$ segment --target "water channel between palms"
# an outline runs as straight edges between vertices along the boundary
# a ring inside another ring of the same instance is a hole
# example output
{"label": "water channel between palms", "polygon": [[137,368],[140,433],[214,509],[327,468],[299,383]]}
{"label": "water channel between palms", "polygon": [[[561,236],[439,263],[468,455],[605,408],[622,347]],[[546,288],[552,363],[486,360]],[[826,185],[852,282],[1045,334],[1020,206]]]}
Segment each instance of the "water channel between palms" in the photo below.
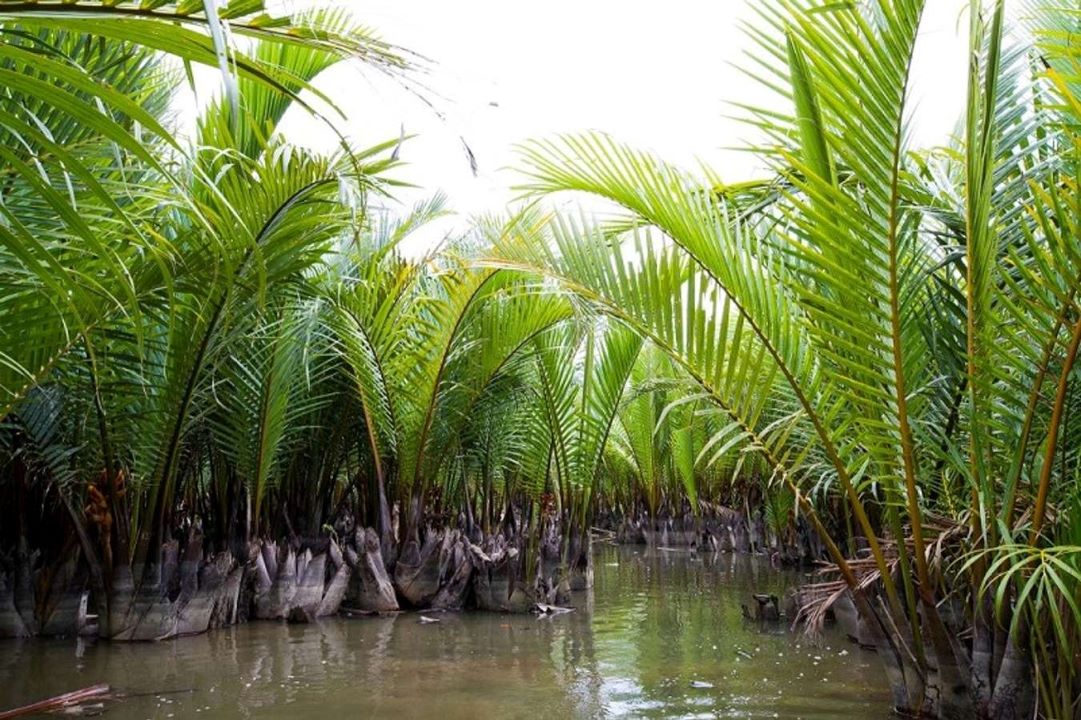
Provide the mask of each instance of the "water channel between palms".
{"label": "water channel between palms", "polygon": [[510,718],[679,717],[884,718],[890,715],[889,693],[875,654],[860,650],[831,627],[814,643],[782,624],[762,626],[744,620],[739,606],[754,592],[783,592],[801,580],[796,572],[773,570],[763,558],[600,545],[595,551],[596,585],[592,592],[575,594],[576,612],[549,618],[491,613],[432,614],[439,623],[422,623],[417,612],[374,618],[329,618],[313,626],[258,622],[159,643],[116,644],[63,640],[3,641],[0,645],[0,709],[102,681],[130,695],[106,707],[106,718],[318,718],[332,716],[406,718]]}

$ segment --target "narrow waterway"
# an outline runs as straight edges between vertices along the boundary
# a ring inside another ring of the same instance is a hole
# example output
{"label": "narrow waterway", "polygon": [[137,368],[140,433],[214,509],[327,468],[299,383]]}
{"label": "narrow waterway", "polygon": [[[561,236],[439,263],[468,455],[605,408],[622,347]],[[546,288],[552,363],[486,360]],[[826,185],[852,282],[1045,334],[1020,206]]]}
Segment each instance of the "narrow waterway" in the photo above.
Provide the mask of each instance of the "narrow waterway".
{"label": "narrow waterway", "polygon": [[0,710],[96,683],[107,682],[130,697],[106,705],[105,718],[141,718],[461,718],[746,717],[882,719],[889,716],[889,695],[877,659],[829,629],[814,645],[782,624],[763,627],[743,620],[739,606],[754,592],[782,592],[800,580],[797,573],[774,571],[760,558],[600,546],[596,555],[595,589],[575,597],[576,612],[547,618],[477,613],[430,615],[441,622],[423,624],[418,613],[355,619],[333,618],[312,626],[256,622],[203,635],[150,644],[115,644],[68,640],[0,641]]}

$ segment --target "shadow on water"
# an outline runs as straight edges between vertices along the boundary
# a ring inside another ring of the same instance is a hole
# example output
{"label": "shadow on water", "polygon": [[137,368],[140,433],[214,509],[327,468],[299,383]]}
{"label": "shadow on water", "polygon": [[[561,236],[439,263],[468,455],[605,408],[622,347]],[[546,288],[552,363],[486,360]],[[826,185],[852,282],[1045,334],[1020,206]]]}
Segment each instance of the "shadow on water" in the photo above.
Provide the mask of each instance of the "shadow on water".
{"label": "shadow on water", "polygon": [[761,626],[743,620],[739,606],[754,592],[782,593],[801,579],[797,573],[773,571],[761,558],[601,546],[596,551],[596,588],[576,596],[576,612],[551,618],[475,613],[438,615],[440,623],[421,624],[417,613],[375,618],[333,618],[311,626],[259,622],[155,644],[113,644],[65,640],[0,641],[0,709],[104,681],[130,695],[107,708],[106,718],[320,718],[333,716],[415,718],[773,717],[790,718],[888,718],[889,696],[876,658],[829,631],[815,645],[780,624]]}

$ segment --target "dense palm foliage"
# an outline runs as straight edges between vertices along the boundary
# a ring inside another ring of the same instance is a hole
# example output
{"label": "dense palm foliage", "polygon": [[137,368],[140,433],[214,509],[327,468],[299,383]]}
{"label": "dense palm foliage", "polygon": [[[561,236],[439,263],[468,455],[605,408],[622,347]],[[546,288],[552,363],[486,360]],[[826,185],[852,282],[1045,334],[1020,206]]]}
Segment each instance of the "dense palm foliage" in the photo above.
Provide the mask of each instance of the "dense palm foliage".
{"label": "dense palm foliage", "polygon": [[[398,247],[411,233],[445,212],[438,196],[398,218],[379,208],[393,184],[396,141],[365,150],[340,137],[340,150],[325,156],[288,143],[275,129],[289,109],[307,112],[336,132],[314,78],[336,62],[359,58],[369,68],[407,76],[410,60],[341,13],[314,12],[293,18],[269,18],[259,6],[43,4],[2,6],[6,71],[3,220],[2,437],[4,493],[2,601],[5,633],[68,632],[80,591],[89,582],[101,634],[116,638],[159,637],[237,618],[236,586],[230,611],[215,593],[256,561],[256,615],[291,612],[295,589],[278,592],[276,582],[305,584],[308,561],[292,554],[299,542],[323,564],[326,535],[335,540],[330,562],[357,568],[367,544],[352,528],[373,528],[379,539],[376,586],[392,571],[406,601],[455,604],[442,574],[451,548],[468,581],[473,553],[491,563],[479,545],[452,539],[451,528],[479,544],[500,533],[519,547],[510,575],[553,593],[568,564],[586,570],[594,491],[607,437],[641,340],[624,328],[600,322],[562,294],[540,291],[528,277],[476,263],[479,249],[465,240],[424,258],[403,258]],[[171,115],[178,80],[197,63],[222,67],[224,91],[203,106],[192,130]],[[261,541],[285,537],[291,550],[280,557]],[[333,570],[309,584],[338,588]],[[440,567],[434,585],[418,582],[434,564]],[[210,619],[192,610],[193,600],[213,607]],[[337,605],[318,596],[307,614]]]}
{"label": "dense palm foliage", "polygon": [[[899,709],[947,717],[1077,714],[1081,636],[1081,399],[1076,361],[1081,340],[1078,127],[1081,109],[1075,10],[1049,2],[976,4],[971,13],[968,105],[954,141],[944,148],[916,152],[909,145],[911,63],[924,5],[920,0],[833,3],[781,0],[764,4],[749,32],[757,42],[753,74],[778,94],[774,106],[744,108],[772,177],[734,185],[683,171],[596,133],[537,142],[524,147],[526,189],[538,202],[416,259],[400,252],[403,240],[446,211],[440,196],[397,216],[381,208],[394,187],[395,143],[319,154],[294,145],[275,131],[286,112],[333,108],[311,83],[332,64],[354,57],[380,72],[408,73],[409,59],[339,13],[269,18],[258,3],[0,3],[0,318],[0,620],[6,633],[64,632],[64,599],[90,587],[102,635],[124,638],[183,632],[191,619],[175,608],[221,577],[253,577],[257,616],[285,616],[312,574],[320,590],[302,606],[323,612],[351,570],[381,602],[459,606],[473,586],[479,607],[516,608],[523,593],[547,600],[588,581],[589,531],[598,522],[634,528],[639,537],[702,540],[704,528],[758,527],[742,546],[821,547],[831,562],[800,607],[813,626],[833,604],[853,603],[862,641],[878,647]],[[194,63],[222,69],[223,91],[203,107],[189,138],[170,111],[178,82]],[[567,190],[601,197],[622,211],[601,224],[545,211],[544,197]],[[140,631],[138,617],[163,606],[180,619]]]}
{"label": "dense palm foliage", "polygon": [[[909,74],[923,3],[893,2],[816,7],[815,3],[771,3],[751,31],[759,44],[756,71],[780,93],[779,109],[746,108],[776,173],[769,181],[728,187],[711,177],[698,178],[600,135],[567,137],[526,147],[529,188],[537,192],[578,191],[598,195],[626,209],[626,219],[600,226],[520,224],[498,252],[510,266],[543,272],[653,339],[691,373],[732,422],[730,432],[766,460],[777,483],[787,483],[809,517],[831,505],[807,498],[838,493],[866,547],[866,560],[830,547],[838,577],[849,587],[892,673],[898,707],[927,708],[944,716],[1013,715],[1034,701],[1023,674],[1037,665],[1041,706],[1049,716],[1066,717],[1076,712],[1078,624],[1077,485],[1079,467],[1075,362],[1081,329],[1076,301],[1081,255],[1076,228],[1076,50],[1068,34],[1076,15],[1039,4],[1014,10],[1028,22],[1008,27],[1002,2],[972,12],[968,109],[954,146],[913,154],[907,146]],[[959,644],[954,633],[965,627],[972,640]]]}
{"label": "dense palm foliage", "polygon": [[[329,363],[308,362],[322,335],[308,277],[312,267],[355,226],[362,199],[387,161],[345,146],[336,156],[320,156],[286,145],[273,134],[279,120],[319,72],[343,57],[360,56],[384,68],[404,68],[404,61],[343,15],[319,14],[287,19],[215,9],[43,4],[5,8],[3,53],[10,80],[5,101],[4,294],[3,409],[14,524],[9,539],[20,558],[15,593],[30,593],[26,556],[31,548],[61,558],[70,556],[71,537],[44,521],[67,511],[99,597],[104,631],[128,614],[133,568],[154,567],[175,528],[198,518],[221,543],[240,522],[257,532],[262,500],[288,458],[290,425],[320,410],[326,396],[302,390],[324,387],[333,374]],[[189,64],[222,61],[228,91],[204,110],[190,144],[179,140],[167,114],[178,72],[157,50]],[[235,32],[259,38],[248,55],[226,44],[221,23],[229,21]],[[236,490],[245,487],[246,517]],[[51,591],[38,591],[39,612]]]}

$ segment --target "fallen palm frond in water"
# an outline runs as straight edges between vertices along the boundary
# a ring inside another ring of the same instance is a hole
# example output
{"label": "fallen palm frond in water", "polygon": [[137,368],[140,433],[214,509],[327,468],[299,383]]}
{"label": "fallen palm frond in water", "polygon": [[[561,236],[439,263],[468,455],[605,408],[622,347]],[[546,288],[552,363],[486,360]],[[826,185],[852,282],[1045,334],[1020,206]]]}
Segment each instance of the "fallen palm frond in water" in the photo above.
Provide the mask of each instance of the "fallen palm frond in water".
{"label": "fallen palm frond in water", "polygon": [[[821,631],[829,612],[849,591],[849,585],[842,579],[833,579],[803,585],[799,588],[792,628],[802,625],[806,632],[813,635]],[[870,558],[860,558],[847,561],[858,581],[858,587],[864,591],[871,589],[882,578],[874,560]],[[835,564],[822,562],[814,574],[820,576],[836,576],[840,572]],[[895,552],[887,559],[891,573],[895,571],[898,561]],[[888,543],[880,541],[884,549],[888,549]]]}
{"label": "fallen palm frond in water", "polygon": [[75,707],[91,700],[98,700],[103,699],[111,694],[111,687],[106,684],[100,684],[74,691],[7,711],[0,711],[0,720],[6,720],[49,712],[54,712]]}
{"label": "fallen palm frond in water", "polygon": [[[830,579],[803,585],[798,590],[793,628],[801,624],[809,634],[817,634],[824,625],[828,613],[850,590],[848,584],[840,577],[840,570],[835,563],[820,561],[814,573],[817,577],[829,577]],[[924,520],[923,528],[929,535],[926,548],[929,566],[937,579],[943,576],[945,560],[951,545],[956,545],[964,536],[966,529],[963,524],[938,516],[930,516]],[[881,573],[875,560],[870,557],[848,559],[848,565],[857,579],[859,589],[864,592],[876,590],[881,578]],[[900,564],[896,543],[890,538],[878,538],[877,542],[882,549],[891,576],[896,573]],[[904,541],[905,551],[910,557],[914,549],[912,538],[906,536]]]}

